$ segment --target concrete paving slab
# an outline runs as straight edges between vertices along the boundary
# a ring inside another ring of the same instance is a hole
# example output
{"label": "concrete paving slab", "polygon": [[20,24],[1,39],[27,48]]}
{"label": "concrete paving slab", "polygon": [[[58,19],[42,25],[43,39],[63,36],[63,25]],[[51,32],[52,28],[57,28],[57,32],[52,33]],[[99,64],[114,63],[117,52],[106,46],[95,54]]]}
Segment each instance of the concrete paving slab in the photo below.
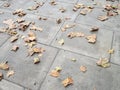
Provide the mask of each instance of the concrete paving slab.
{"label": "concrete paving slab", "polygon": [[24,90],[24,88],[12,83],[5,80],[1,80],[3,81],[0,81],[0,90]]}
{"label": "concrete paving slab", "polygon": [[[39,11],[38,14],[45,16],[51,17],[54,18],[60,18],[65,19],[66,18],[70,18],[71,21],[75,21],[74,20],[78,14],[79,12],[79,10],[76,12],[73,11],[74,4],[63,3],[61,2],[57,2],[56,1],[57,5],[50,5],[49,1],[50,2],[49,0],[48,2],[47,2],[40,8],[37,10]],[[63,13],[58,9],[60,9],[63,8],[67,10]]]}
{"label": "concrete paving slab", "polygon": [[40,20],[37,18],[41,17],[46,18],[43,16],[37,15],[33,15],[29,14],[27,15],[23,18],[27,21],[35,22],[35,26],[40,27],[44,30],[42,32],[33,30],[30,30],[30,26],[28,29],[26,33],[25,34],[26,36],[28,32],[32,31],[36,34],[37,40],[37,41],[41,43],[48,44],[49,45],[54,38],[57,33],[60,29],[60,28],[64,22],[62,19],[62,23],[58,24],[57,24],[56,20],[58,19],[51,18],[47,18],[47,20]]}
{"label": "concrete paving slab", "polygon": [[[114,32],[103,29],[100,29],[99,31],[95,33],[91,33],[90,30],[90,28],[93,26],[88,26],[80,24],[73,23],[67,22],[62,26],[75,24],[77,25],[73,28],[69,29],[65,32],[59,31],[59,32],[54,40],[52,44],[53,46],[67,50],[71,50],[70,51],[85,55],[96,58],[105,57],[109,57],[109,54],[107,52],[111,47],[113,33]],[[86,35],[96,34],[97,36],[97,40],[95,44],[88,43],[86,39],[83,37],[78,37],[71,39],[67,37],[68,33],[73,32],[77,32],[75,31],[80,32],[81,32],[85,34]],[[58,42],[59,40],[63,39],[64,39],[64,45],[61,46]]]}
{"label": "concrete paving slab", "polygon": [[[0,58],[1,58],[0,62],[7,61],[8,61],[9,66],[10,64],[10,69],[14,70],[15,72],[16,73],[12,76],[8,78],[9,77],[4,76],[4,78],[12,82],[14,82],[27,88],[29,88],[33,90],[37,90],[39,86],[43,81],[51,65],[54,60],[55,55],[56,57],[57,49],[47,46],[46,46],[39,44],[38,43],[37,47],[41,47],[45,48],[46,51],[44,52],[42,57],[40,58],[41,62],[40,63],[35,65],[33,62],[34,57],[38,57],[37,55],[29,56],[28,55],[28,51],[26,47],[24,46],[23,42],[19,40],[19,41],[13,44],[9,43],[9,41],[4,44],[0,49],[1,50],[3,50],[3,52],[1,52]],[[12,45],[16,45],[19,46],[19,50],[15,52],[13,51],[11,51]],[[6,72],[3,71],[4,75],[6,75]]]}
{"label": "concrete paving slab", "polygon": [[120,32],[115,32],[114,35],[113,44],[114,54],[111,55],[111,62],[116,63],[114,64],[119,64],[120,66]]}
{"label": "concrete paving slab", "polygon": [[[49,74],[50,72],[48,74],[43,84],[42,85],[40,90],[95,90],[93,89],[100,90],[118,90],[120,87],[120,80],[118,79],[116,79],[120,77],[120,66],[117,66],[112,64],[110,68],[106,68],[106,69],[100,67],[96,65],[96,61],[95,59],[80,55],[79,55],[69,52],[61,50],[57,56],[54,63],[53,64],[50,70],[50,71],[52,70],[56,67],[58,66],[62,68],[62,72],[61,70],[60,75],[58,78],[52,77]],[[74,81],[73,85],[71,85],[65,88],[62,84],[61,84],[64,79],[68,77],[72,77]],[[87,67],[87,71],[84,73],[80,71],[80,66],[82,65]],[[75,58],[76,60],[76,62],[71,61],[72,58]]]}

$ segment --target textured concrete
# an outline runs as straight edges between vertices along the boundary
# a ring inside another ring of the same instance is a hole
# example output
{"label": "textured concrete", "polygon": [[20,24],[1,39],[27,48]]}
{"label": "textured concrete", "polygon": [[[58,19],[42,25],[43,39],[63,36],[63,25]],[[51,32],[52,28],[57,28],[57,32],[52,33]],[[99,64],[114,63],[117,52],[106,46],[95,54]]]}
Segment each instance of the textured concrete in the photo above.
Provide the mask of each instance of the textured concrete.
{"label": "textured concrete", "polygon": [[[4,70],[0,70],[3,73],[4,77],[0,82],[0,90],[119,90],[120,88],[120,30],[120,15],[114,16],[103,22],[99,21],[97,18],[102,15],[106,14],[103,7],[106,4],[110,4],[115,5],[120,3],[118,0],[114,2],[103,0],[56,0],[56,5],[51,5],[49,2],[53,0],[0,0],[0,29],[1,28],[9,27],[2,22],[8,19],[12,19],[15,23],[17,25],[16,19],[21,18],[16,15],[12,15],[13,11],[17,9],[23,9],[27,14],[22,17],[26,21],[35,22],[35,26],[43,28],[43,32],[31,30],[29,26],[26,30],[27,31],[23,31],[16,29],[17,32],[20,36],[16,42],[12,43],[10,41],[11,36],[6,33],[0,33],[0,63],[3,62],[8,61],[9,67],[10,65],[10,70],[14,70],[15,74],[9,77],[6,76],[8,71]],[[27,36],[30,31],[35,32],[37,39],[37,47],[42,47],[46,50],[40,58],[40,64],[34,64],[33,61],[34,57],[38,57],[38,55],[36,54],[32,56],[28,56],[28,48],[25,44],[21,36]],[[68,33],[76,31],[84,33],[85,36],[93,34],[97,34],[97,40],[95,44],[88,43],[87,39],[84,37],[76,37],[71,39],[67,37]],[[73,10],[75,4],[83,4],[86,6],[92,6],[94,7],[93,11],[84,16],[80,14],[81,9],[75,12]],[[110,61],[111,65],[109,68],[102,68],[96,65],[96,63],[100,57],[106,58]],[[66,77],[72,77],[74,81],[73,85],[71,85],[65,88],[61,83]],[[61,67],[62,69],[58,78],[55,78],[50,75],[51,70],[55,69],[55,67]],[[36,5],[36,2],[44,2],[43,6],[39,7],[37,10],[29,11],[28,8]],[[75,24],[75,27],[67,29],[65,32],[60,31],[64,26],[69,24],[71,25]],[[80,66],[83,65],[87,67],[87,73],[80,72]],[[94,26],[99,27],[99,31],[94,32],[90,32],[90,28]],[[13,45],[19,46],[19,49],[15,52],[11,50]],[[109,54],[107,50],[114,48],[114,54]],[[61,45],[57,42],[62,39],[64,39],[64,45]],[[67,9],[63,14],[59,9],[62,8]],[[62,22],[59,24],[55,21],[62,18]],[[10,3],[10,7],[4,7],[5,3]],[[76,62],[72,61],[72,57],[76,59]],[[41,20],[38,18],[41,17]],[[1,12],[5,13],[3,14]]]}

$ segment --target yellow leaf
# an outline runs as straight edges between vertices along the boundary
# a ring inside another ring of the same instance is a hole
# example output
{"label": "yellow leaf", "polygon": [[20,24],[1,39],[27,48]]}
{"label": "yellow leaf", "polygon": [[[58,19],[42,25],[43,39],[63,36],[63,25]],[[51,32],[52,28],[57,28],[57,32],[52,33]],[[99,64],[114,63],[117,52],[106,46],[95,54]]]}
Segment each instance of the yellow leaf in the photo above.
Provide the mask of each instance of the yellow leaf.
{"label": "yellow leaf", "polygon": [[69,85],[73,84],[73,79],[70,77],[66,78],[66,79],[62,81],[63,86],[66,87]]}

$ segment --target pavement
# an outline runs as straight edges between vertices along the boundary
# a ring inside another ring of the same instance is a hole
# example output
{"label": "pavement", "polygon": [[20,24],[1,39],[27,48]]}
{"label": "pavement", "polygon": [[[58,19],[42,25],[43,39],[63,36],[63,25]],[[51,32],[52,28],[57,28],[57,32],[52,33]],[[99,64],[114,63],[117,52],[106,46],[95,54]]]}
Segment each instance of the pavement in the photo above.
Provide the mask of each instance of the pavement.
{"label": "pavement", "polygon": [[[4,14],[0,14],[0,28],[7,27],[3,22],[4,20],[11,19],[15,20],[19,17],[11,14],[14,10],[22,8],[27,14],[23,18],[26,20],[35,22],[35,24],[43,28],[43,32],[35,31],[37,39],[37,47],[41,47],[45,49],[44,55],[40,57],[40,63],[36,64],[33,63],[33,58],[38,55],[28,56],[28,50],[25,45],[24,40],[20,38],[20,39],[13,43],[10,42],[10,38],[11,36],[5,33],[0,33],[0,63],[7,61],[10,66],[10,70],[14,70],[15,74],[9,77],[6,76],[7,70],[0,70],[3,73],[4,77],[0,82],[0,90],[120,90],[120,15],[112,16],[106,21],[101,21],[96,18],[101,15],[105,15],[106,12],[103,12],[104,8],[103,7],[104,5],[109,4],[115,5],[119,3],[117,0],[114,2],[103,0],[93,0],[95,1],[89,0],[56,0],[56,5],[51,5],[49,0],[37,0],[37,2],[45,2],[42,6],[32,11],[28,10],[28,7],[35,5],[35,0],[0,0],[0,12],[4,12]],[[97,36],[97,40],[95,44],[88,43],[86,39],[82,37],[76,37],[71,39],[67,37],[67,34],[74,31],[78,32],[82,32],[87,35],[96,34]],[[87,6],[94,6],[93,11],[84,16],[79,13],[83,9],[78,9],[75,13],[73,10],[75,4],[81,3]],[[110,67],[106,68],[99,67],[96,63],[101,57],[108,58],[111,65]],[[51,76],[50,72],[56,68],[54,67],[61,67],[62,69],[60,73],[60,76],[56,78]],[[62,86],[62,81],[68,77],[72,77],[73,81],[73,85],[70,85],[66,87]],[[70,28],[63,32],[60,30],[66,25],[75,25],[74,27]],[[29,27],[25,32],[18,30],[16,31],[21,35],[27,36],[29,31]],[[99,27],[99,31],[94,32],[90,33],[90,28],[94,26]],[[15,52],[11,51],[12,45],[18,45],[20,49]],[[80,66],[83,65],[87,67],[87,71],[84,73],[80,71]],[[110,55],[107,51],[114,48],[114,53]],[[58,10],[61,8],[65,8],[66,10],[63,14]],[[58,18],[62,19],[62,22],[59,24],[55,23]],[[63,38],[65,44],[61,45],[58,42]],[[47,20],[38,20],[39,16],[43,18],[47,18]],[[4,7],[5,3],[9,3],[11,5],[8,7]],[[74,59],[76,60],[75,62],[70,59]]]}

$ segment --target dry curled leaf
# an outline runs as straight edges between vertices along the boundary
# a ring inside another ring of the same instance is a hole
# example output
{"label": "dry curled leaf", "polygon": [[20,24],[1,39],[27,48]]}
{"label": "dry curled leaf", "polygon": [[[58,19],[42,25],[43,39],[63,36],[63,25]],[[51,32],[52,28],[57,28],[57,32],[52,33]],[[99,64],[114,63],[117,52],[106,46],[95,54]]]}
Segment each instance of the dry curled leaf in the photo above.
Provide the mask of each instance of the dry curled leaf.
{"label": "dry curled leaf", "polygon": [[18,9],[14,11],[13,14],[13,15],[17,15],[16,14],[21,17],[26,15],[26,14],[22,9]]}
{"label": "dry curled leaf", "polygon": [[12,42],[14,42],[18,40],[18,36],[16,35],[14,36],[12,36],[10,40]]}
{"label": "dry curled leaf", "polygon": [[57,4],[55,0],[51,0],[50,3],[52,5],[56,5]]}
{"label": "dry curled leaf", "polygon": [[100,28],[95,26],[93,27],[92,27],[90,31],[92,32],[100,30],[98,29]]}
{"label": "dry curled leaf", "polygon": [[59,72],[56,70],[52,70],[50,73],[51,76],[54,77],[59,77],[60,76],[60,72]]}
{"label": "dry curled leaf", "polygon": [[15,45],[12,47],[12,51],[16,51],[20,48],[16,45]]}
{"label": "dry curled leaf", "polygon": [[114,49],[112,49],[108,50],[109,55],[110,54],[113,54],[114,53]]}
{"label": "dry curled leaf", "polygon": [[77,37],[83,37],[84,35],[84,33],[78,32],[70,32],[68,35],[68,37],[72,39],[72,38]]}
{"label": "dry curled leaf", "polygon": [[8,70],[9,68],[9,64],[8,66],[7,62],[3,62],[1,63],[0,64],[0,69],[4,70]]}
{"label": "dry curled leaf", "polygon": [[76,58],[72,58],[71,61],[76,62],[77,61]]}
{"label": "dry curled leaf", "polygon": [[0,82],[3,78],[3,75],[0,71]]}
{"label": "dry curled leaf", "polygon": [[5,7],[10,7],[10,3],[7,2],[2,5]]}
{"label": "dry curled leaf", "polygon": [[24,23],[20,23],[19,26],[19,30],[25,31],[29,26],[30,24],[30,22],[22,22]]}
{"label": "dry curled leaf", "polygon": [[62,19],[58,19],[56,20],[57,24],[60,24],[62,21]]}
{"label": "dry curled leaf", "polygon": [[7,77],[9,77],[13,75],[14,75],[15,72],[12,70],[11,70],[7,72]]}
{"label": "dry curled leaf", "polygon": [[9,29],[16,29],[16,26],[13,20],[12,19],[8,19],[4,21],[3,22],[3,23],[8,25]]}
{"label": "dry curled leaf", "polygon": [[33,64],[37,64],[40,63],[40,59],[36,57],[35,57],[33,61],[35,63]]}
{"label": "dry curled leaf", "polygon": [[25,19],[21,18],[19,18],[15,21],[19,23],[25,22]]}
{"label": "dry curled leaf", "polygon": [[96,64],[99,66],[104,67],[102,68],[106,68],[110,67],[110,64],[108,59],[106,58],[100,58],[99,62],[98,60]]}
{"label": "dry curled leaf", "polygon": [[38,27],[34,25],[33,24],[30,28],[30,30],[34,30],[37,31],[35,30],[42,31],[44,30],[40,27]]}
{"label": "dry curled leaf", "polygon": [[93,7],[87,6],[89,7],[86,7],[80,11],[81,16],[82,15],[85,15],[90,12],[92,11]]}
{"label": "dry curled leaf", "polygon": [[64,39],[62,39],[57,42],[61,45],[65,44],[64,43]]}
{"label": "dry curled leaf", "polygon": [[80,66],[80,71],[84,73],[87,71],[87,67],[85,66]]}
{"label": "dry curled leaf", "polygon": [[55,67],[55,69],[58,73],[59,72],[63,69],[60,67]]}
{"label": "dry curled leaf", "polygon": [[73,79],[70,77],[66,78],[66,79],[62,81],[63,86],[66,87],[69,85],[73,84]]}
{"label": "dry curled leaf", "polygon": [[93,45],[96,41],[96,37],[97,38],[96,34],[91,34],[93,35],[86,36],[86,38],[90,44],[91,42]]}
{"label": "dry curled leaf", "polygon": [[105,21],[109,19],[108,16],[104,15],[103,16],[99,16],[98,19],[98,20],[103,21]]}
{"label": "dry curled leaf", "polygon": [[66,12],[66,9],[62,7],[62,8],[59,9],[61,12],[62,13]]}

